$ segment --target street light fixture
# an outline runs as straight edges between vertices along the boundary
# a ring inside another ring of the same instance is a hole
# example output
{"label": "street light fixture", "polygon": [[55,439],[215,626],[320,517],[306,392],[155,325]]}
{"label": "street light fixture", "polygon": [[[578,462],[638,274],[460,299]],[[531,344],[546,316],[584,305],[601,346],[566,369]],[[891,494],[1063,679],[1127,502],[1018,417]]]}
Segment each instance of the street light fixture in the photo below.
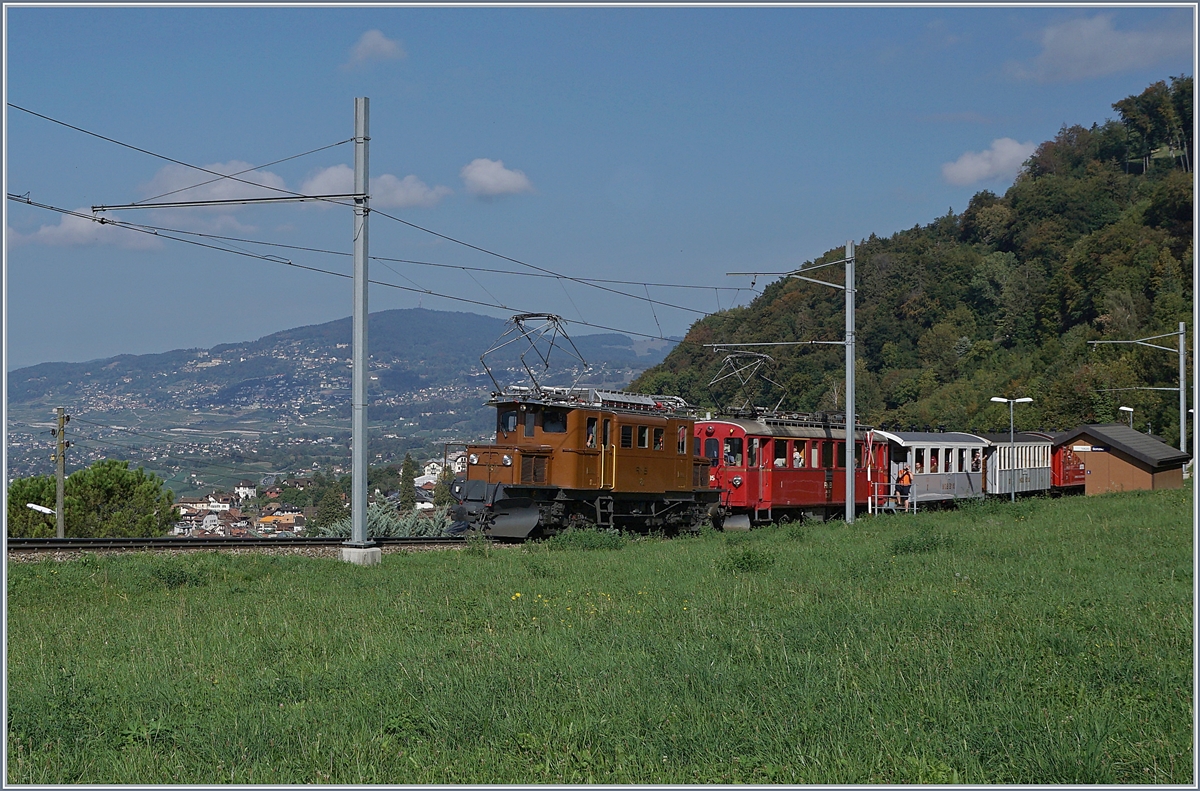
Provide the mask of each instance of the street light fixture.
{"label": "street light fixture", "polygon": [[1015,442],[1014,419],[1013,411],[1015,403],[1030,403],[1033,399],[1029,397],[1024,397],[1016,399],[1010,399],[999,397],[992,397],[990,401],[1001,403],[1008,403],[1010,414],[1010,500],[1015,503]]}
{"label": "street light fixture", "polygon": [[1119,406],[1118,409],[1119,412],[1127,412],[1129,420],[1129,425],[1132,430],[1133,426],[1133,408],[1125,406]]}
{"label": "street light fixture", "polygon": [[31,503],[27,503],[27,507],[34,510],[48,515],[52,515],[56,514],[56,510],[37,504]]}

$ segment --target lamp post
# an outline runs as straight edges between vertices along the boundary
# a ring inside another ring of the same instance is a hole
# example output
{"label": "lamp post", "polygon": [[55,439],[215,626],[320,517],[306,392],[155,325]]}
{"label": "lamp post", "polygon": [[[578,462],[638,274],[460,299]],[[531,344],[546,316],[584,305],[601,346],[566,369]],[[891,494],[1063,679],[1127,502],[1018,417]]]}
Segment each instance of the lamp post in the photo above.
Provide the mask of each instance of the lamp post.
{"label": "lamp post", "polygon": [[1011,399],[999,397],[992,397],[990,401],[1001,403],[1008,403],[1010,414],[1010,500],[1015,503],[1015,441],[1014,418],[1014,403],[1030,403],[1033,399],[1029,397],[1025,397],[1016,399]]}
{"label": "lamp post", "polygon": [[1132,430],[1133,427],[1133,412],[1134,410],[1130,407],[1125,406],[1121,406],[1117,408],[1119,412],[1128,412],[1129,425]]}

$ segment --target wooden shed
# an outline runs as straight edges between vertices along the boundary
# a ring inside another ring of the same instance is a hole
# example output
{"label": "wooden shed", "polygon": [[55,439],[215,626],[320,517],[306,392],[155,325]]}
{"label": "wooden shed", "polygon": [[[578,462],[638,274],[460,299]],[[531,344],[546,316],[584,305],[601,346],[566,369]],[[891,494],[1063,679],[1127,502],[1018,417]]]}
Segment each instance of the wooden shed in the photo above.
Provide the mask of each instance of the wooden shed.
{"label": "wooden shed", "polygon": [[1085,465],[1085,493],[1089,495],[1120,491],[1181,488],[1183,484],[1182,466],[1191,458],[1189,454],[1172,447],[1152,436],[1138,432],[1123,424],[1084,425],[1063,435],[1057,442],[1071,450]]}

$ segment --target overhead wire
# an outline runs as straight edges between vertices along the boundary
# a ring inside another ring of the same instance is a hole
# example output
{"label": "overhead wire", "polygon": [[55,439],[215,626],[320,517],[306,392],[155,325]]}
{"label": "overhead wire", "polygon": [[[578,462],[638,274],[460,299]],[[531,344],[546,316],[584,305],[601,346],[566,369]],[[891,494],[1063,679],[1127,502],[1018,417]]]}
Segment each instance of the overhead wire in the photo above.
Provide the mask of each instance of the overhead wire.
{"label": "overhead wire", "polygon": [[[295,197],[306,197],[301,193],[294,192],[283,188],[266,185],[238,178],[180,160],[103,135],[26,108],[8,101],[7,106],[34,116],[99,139],[166,161],[216,176],[220,179],[228,179],[248,185],[281,193]],[[353,205],[339,200],[325,199],[329,202],[347,206]]]}

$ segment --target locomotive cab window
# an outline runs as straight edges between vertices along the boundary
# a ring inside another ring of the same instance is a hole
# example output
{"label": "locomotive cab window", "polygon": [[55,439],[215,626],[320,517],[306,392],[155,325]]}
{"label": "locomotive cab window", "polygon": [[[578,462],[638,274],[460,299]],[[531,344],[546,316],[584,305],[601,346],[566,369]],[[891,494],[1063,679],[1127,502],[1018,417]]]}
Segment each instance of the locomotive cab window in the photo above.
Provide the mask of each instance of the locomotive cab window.
{"label": "locomotive cab window", "polygon": [[506,437],[508,433],[516,431],[518,421],[516,410],[506,410],[498,413],[498,429],[501,434]]}
{"label": "locomotive cab window", "polygon": [[747,444],[747,466],[752,468],[758,466],[757,455],[759,440],[756,438],[749,438]]}
{"label": "locomotive cab window", "polygon": [[793,441],[792,462],[793,468],[804,468],[806,465],[806,453],[807,441],[801,440]]}
{"label": "locomotive cab window", "polygon": [[531,408],[525,413],[524,420],[524,437],[533,437],[535,433],[535,429],[537,414],[535,410]]}
{"label": "locomotive cab window", "polygon": [[693,454],[695,457],[699,457],[702,455],[701,450],[701,439],[698,437],[693,437]]}
{"label": "locomotive cab window", "polygon": [[602,445],[607,448],[610,444],[610,433],[611,423],[610,419],[603,419]]}
{"label": "locomotive cab window", "polygon": [[622,425],[620,428],[620,446],[623,448],[633,448],[633,427],[628,425]]}
{"label": "locomotive cab window", "polygon": [[724,442],[724,459],[726,464],[732,466],[742,466],[743,439],[739,438],[726,438]]}
{"label": "locomotive cab window", "polygon": [[653,428],[653,450],[660,451],[664,450],[664,428]]}
{"label": "locomotive cab window", "polygon": [[543,431],[550,433],[565,433],[567,429],[567,415],[565,411],[553,409],[547,409],[543,414]]}
{"label": "locomotive cab window", "polygon": [[720,440],[716,438],[707,438],[704,443],[704,456],[711,460],[714,466],[720,464],[721,457],[720,446]]}
{"label": "locomotive cab window", "polygon": [[593,417],[588,417],[586,423],[586,446],[589,448],[596,448],[596,438],[597,418]]}
{"label": "locomotive cab window", "polygon": [[677,429],[677,455],[683,455],[686,453],[687,443],[686,441],[687,437],[686,426],[679,426]]}
{"label": "locomotive cab window", "polygon": [[649,447],[649,427],[645,426],[638,426],[638,448],[645,448]]}

